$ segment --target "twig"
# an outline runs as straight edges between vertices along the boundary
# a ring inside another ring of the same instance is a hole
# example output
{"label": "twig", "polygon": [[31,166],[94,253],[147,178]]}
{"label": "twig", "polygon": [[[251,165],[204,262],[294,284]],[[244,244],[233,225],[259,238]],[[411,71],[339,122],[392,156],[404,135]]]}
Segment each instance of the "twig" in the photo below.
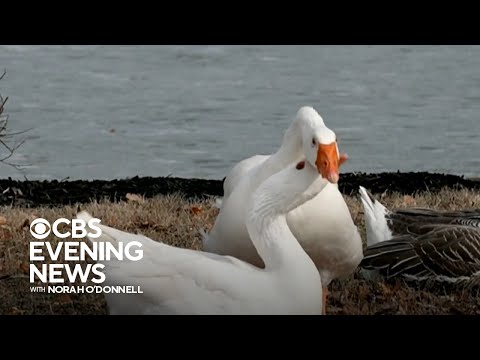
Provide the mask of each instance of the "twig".
{"label": "twig", "polygon": [[8,95],[4,100],[3,98],[0,94],[0,115],[2,114],[4,110],[4,106],[5,104],[8,100]]}
{"label": "twig", "polygon": [[0,276],[0,281],[2,280],[19,279],[29,278],[30,277],[26,275],[22,275],[18,274],[20,275],[6,275]]}

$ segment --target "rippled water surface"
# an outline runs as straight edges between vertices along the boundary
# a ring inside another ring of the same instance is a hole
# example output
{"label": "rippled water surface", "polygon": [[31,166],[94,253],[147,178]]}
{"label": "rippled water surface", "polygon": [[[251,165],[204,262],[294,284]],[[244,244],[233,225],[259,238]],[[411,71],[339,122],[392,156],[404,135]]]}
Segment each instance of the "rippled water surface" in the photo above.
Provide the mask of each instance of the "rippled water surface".
{"label": "rippled water surface", "polygon": [[0,166],[0,177],[39,179],[106,179],[130,177],[137,175],[222,178],[234,163],[253,154],[273,152],[278,148],[285,130],[300,106],[311,105],[317,109],[329,127],[337,132],[342,150],[350,154],[351,159],[342,171],[433,171],[479,176],[480,155],[480,47],[475,46],[3,46],[0,50],[0,69],[5,68],[8,74],[0,83],[0,94],[10,97],[5,107],[10,116],[10,131],[31,129],[26,135],[26,141],[11,160],[23,166],[23,174],[6,165]]}

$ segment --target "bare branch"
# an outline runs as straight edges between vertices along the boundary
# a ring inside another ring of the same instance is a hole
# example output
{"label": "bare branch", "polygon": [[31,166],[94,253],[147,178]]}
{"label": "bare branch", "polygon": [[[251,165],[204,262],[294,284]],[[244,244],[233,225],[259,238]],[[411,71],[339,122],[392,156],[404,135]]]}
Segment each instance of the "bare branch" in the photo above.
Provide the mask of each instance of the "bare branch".
{"label": "bare branch", "polygon": [[[23,134],[29,130],[13,132],[7,132],[8,130],[9,115],[4,113],[5,109],[5,105],[8,99],[8,97],[3,98],[0,93],[0,144],[7,152],[7,154],[0,158],[0,162],[11,166],[19,170],[21,166],[6,161],[11,158],[16,150],[25,142],[25,139],[15,143],[13,146],[8,144],[7,141],[15,136]],[[4,78],[6,74],[6,70],[5,69],[0,77],[0,81]]]}

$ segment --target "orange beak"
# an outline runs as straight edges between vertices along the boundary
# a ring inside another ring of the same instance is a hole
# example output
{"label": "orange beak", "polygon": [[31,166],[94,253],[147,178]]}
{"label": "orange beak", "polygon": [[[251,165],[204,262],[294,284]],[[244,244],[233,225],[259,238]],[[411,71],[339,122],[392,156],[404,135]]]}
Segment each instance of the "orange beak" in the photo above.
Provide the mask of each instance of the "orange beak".
{"label": "orange beak", "polygon": [[337,147],[335,142],[327,145],[323,144],[319,144],[318,148],[316,164],[318,170],[320,174],[330,182],[334,184],[338,183],[339,179],[339,168],[342,164],[348,160],[348,154],[341,154],[340,157],[337,154]]}

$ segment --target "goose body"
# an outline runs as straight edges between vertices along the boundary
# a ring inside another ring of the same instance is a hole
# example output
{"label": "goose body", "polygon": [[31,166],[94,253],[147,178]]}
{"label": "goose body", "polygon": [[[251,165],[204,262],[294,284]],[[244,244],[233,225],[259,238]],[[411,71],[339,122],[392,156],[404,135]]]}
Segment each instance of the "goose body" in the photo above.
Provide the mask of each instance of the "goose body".
{"label": "goose body", "polygon": [[[309,201],[288,213],[287,218],[288,226],[301,245],[312,259],[321,275],[324,292],[331,281],[336,278],[346,276],[354,272],[363,257],[361,237],[337,184],[339,167],[348,157],[338,152],[335,133],[327,127],[318,113],[312,107],[304,107],[299,110],[293,123],[286,131],[282,144],[278,151],[271,155],[258,155],[244,160],[235,166],[225,179],[224,186],[225,193],[219,213],[209,234],[204,236],[204,249],[209,252],[233,256],[244,260],[259,267],[264,265],[249,236],[245,222],[246,216],[246,200],[266,178],[283,169],[289,162],[305,157],[312,166],[316,166],[324,178],[328,178],[328,174],[333,172],[337,175],[331,177],[324,190]],[[327,164],[327,169],[322,167]]]}
{"label": "goose body", "polygon": [[441,224],[448,225],[465,225],[480,228],[480,209],[455,211],[437,211],[430,209],[418,208],[389,210],[370,194],[364,187],[360,187],[359,192],[364,211],[365,224],[367,232],[367,246],[388,240],[397,235],[412,234],[420,234],[424,232],[421,228],[425,225]]}
{"label": "goose body", "polygon": [[421,225],[421,234],[414,234],[398,235],[388,240],[367,247],[364,253],[364,258],[360,265],[362,269],[375,272],[387,278],[402,276],[408,280],[441,282],[463,284],[480,284],[480,229],[463,225],[441,224]]}
{"label": "goose body", "polygon": [[[119,261],[115,258],[103,262],[106,279],[104,285],[138,285],[144,294],[105,294],[110,314],[321,314],[322,300],[321,278],[314,264],[290,231],[286,222],[285,214],[314,196],[325,187],[326,182],[308,162],[290,165],[264,182],[247,201],[247,229],[266,266],[260,268],[233,257],[174,247],[153,240],[144,236],[125,232],[101,224],[102,236],[97,239],[88,237],[90,241],[105,241],[115,244],[137,241],[142,244],[143,258],[138,261]],[[80,212],[77,217],[87,222],[91,217],[87,212]]]}
{"label": "goose body", "polygon": [[367,276],[378,274],[390,278],[401,276],[409,280],[470,284],[480,283],[480,214],[477,210],[467,211],[444,212],[425,209],[388,210],[362,187],[360,192],[365,212],[368,245],[360,266],[364,270],[368,271]]}
{"label": "goose body", "polygon": [[238,163],[234,166],[226,177],[223,184],[223,200],[229,197],[229,196],[235,187],[245,175],[245,174],[249,173],[252,169],[259,166],[271,156],[269,155],[255,155],[251,157],[243,160]]}

